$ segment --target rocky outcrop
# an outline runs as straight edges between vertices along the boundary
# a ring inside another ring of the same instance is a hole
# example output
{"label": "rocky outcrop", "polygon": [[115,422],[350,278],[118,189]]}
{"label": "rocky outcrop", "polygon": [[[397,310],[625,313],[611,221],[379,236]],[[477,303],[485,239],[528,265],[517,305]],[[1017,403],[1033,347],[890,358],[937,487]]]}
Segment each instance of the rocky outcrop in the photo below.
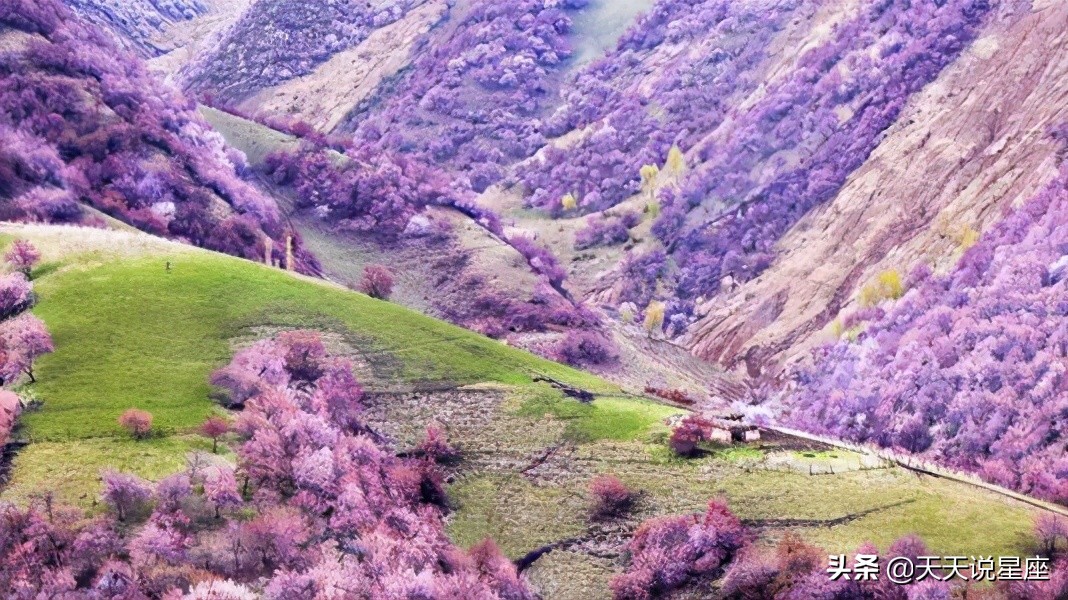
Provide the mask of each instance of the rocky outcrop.
{"label": "rocky outcrop", "polygon": [[683,341],[697,355],[752,374],[775,375],[788,362],[804,358],[811,347],[831,337],[829,323],[858,309],[857,291],[880,274],[895,269],[903,278],[911,267],[921,262],[943,271],[956,261],[963,246],[999,218],[1002,212],[1031,195],[1054,175],[1059,146],[1049,132],[1068,118],[1068,5],[1047,0],[1007,20],[996,20],[964,55],[915,97],[866,163],[851,176],[834,200],[812,210],[780,240],[778,260],[758,278],[722,293],[699,307],[700,319]]}

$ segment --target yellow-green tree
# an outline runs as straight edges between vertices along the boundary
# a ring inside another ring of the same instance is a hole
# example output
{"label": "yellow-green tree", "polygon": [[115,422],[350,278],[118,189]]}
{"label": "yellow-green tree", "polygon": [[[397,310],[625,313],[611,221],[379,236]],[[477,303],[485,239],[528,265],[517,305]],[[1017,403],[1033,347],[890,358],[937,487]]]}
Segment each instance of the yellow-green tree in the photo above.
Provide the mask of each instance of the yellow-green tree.
{"label": "yellow-green tree", "polygon": [[957,242],[961,250],[962,251],[966,251],[975,245],[978,241],[980,237],[980,233],[975,229],[966,225],[961,228],[961,230],[957,238]]}
{"label": "yellow-green tree", "polygon": [[872,281],[863,287],[860,293],[859,300],[860,304],[867,307],[874,306],[886,299],[896,299],[901,297],[904,292],[904,286],[902,282],[900,274],[894,268],[881,273]]}
{"label": "yellow-green tree", "polygon": [[577,199],[574,194],[568,193],[562,197],[561,202],[561,207],[566,211],[574,210],[578,205]]}
{"label": "yellow-green tree", "polygon": [[640,173],[643,185],[647,189],[652,187],[661,170],[656,165],[646,164],[640,168]]}
{"label": "yellow-green tree", "polygon": [[686,160],[684,155],[680,148],[676,145],[673,145],[669,151],[665,165],[665,171],[672,175],[678,175],[684,172],[687,168]]}
{"label": "yellow-green tree", "polygon": [[645,311],[644,326],[647,331],[652,332],[656,331],[662,328],[664,321],[666,308],[663,302],[651,301]]}

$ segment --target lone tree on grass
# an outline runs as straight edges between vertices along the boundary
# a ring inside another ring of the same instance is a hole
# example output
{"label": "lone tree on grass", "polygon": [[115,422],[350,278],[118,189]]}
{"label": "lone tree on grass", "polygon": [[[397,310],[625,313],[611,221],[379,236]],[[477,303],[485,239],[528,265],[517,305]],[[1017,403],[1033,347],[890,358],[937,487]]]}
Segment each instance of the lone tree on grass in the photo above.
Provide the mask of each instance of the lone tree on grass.
{"label": "lone tree on grass", "polygon": [[41,258],[40,252],[28,241],[20,239],[14,241],[5,255],[6,262],[15,270],[24,274],[29,278],[31,271]]}
{"label": "lone tree on grass", "polygon": [[203,436],[212,439],[213,445],[212,452],[217,454],[217,444],[219,439],[229,431],[229,425],[225,419],[217,416],[210,416],[203,422],[199,428],[199,433]]}
{"label": "lone tree on grass", "polygon": [[0,385],[13,382],[23,374],[27,375],[31,383],[36,383],[33,367],[36,359],[43,355],[54,351],[53,341],[43,322],[32,314],[25,313],[0,323]]}
{"label": "lone tree on grass", "polygon": [[122,413],[118,420],[119,424],[129,432],[135,439],[140,440],[148,436],[151,430],[153,417],[149,412],[133,408],[131,408]]}
{"label": "lone tree on grass", "polygon": [[386,267],[379,265],[369,265],[364,269],[362,278],[359,283],[359,290],[367,295],[377,299],[386,300],[390,297],[393,291],[394,283],[394,277],[392,272]]}

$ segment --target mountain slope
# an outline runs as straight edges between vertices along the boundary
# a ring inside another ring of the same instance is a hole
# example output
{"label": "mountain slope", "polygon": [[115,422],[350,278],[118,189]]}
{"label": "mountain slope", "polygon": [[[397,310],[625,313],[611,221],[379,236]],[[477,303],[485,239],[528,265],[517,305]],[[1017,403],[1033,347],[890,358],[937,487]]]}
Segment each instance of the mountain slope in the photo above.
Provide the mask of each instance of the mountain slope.
{"label": "mountain slope", "polygon": [[[188,87],[260,122],[212,112],[214,124],[263,167],[256,182],[326,257],[328,276],[351,281],[370,263],[394,261],[404,273],[396,299],[412,307],[557,358],[602,369],[631,389],[677,387],[716,409],[785,417],[801,403],[828,393],[842,412],[805,426],[934,456],[974,472],[1004,447],[1060,452],[1059,424],[1044,436],[1026,418],[1011,417],[1017,428],[985,432],[967,447],[981,458],[962,461],[958,448],[927,450],[957,431],[918,405],[903,413],[900,389],[927,389],[905,357],[888,359],[905,324],[884,322],[896,315],[926,324],[929,314],[910,304],[975,265],[977,252],[1025,253],[997,232],[1021,220],[1014,208],[1044,205],[1034,197],[1057,174],[1063,154],[1066,9],[1052,2],[862,0],[834,3],[797,0],[655,1],[601,57],[575,56],[576,41],[594,42],[589,17],[606,6],[567,1],[373,3],[348,12],[326,3],[306,12],[290,1],[259,0],[185,74]],[[1007,288],[988,283],[957,287],[953,306],[927,307],[951,320],[992,311],[984,299]],[[988,342],[1018,385],[1061,387],[1044,358],[1030,371],[1006,362],[1001,342]],[[1065,475],[1055,465],[1034,485],[991,470],[987,477],[1056,498]],[[955,406],[965,382],[1002,388],[1004,376],[975,383],[969,371],[932,393],[930,407]],[[877,388],[842,373],[856,363],[873,373],[898,364],[903,372],[879,375],[899,387]],[[1000,305],[1027,314],[1031,306],[1027,277]],[[1042,349],[1055,348],[1056,314],[1044,315]],[[985,264],[976,277],[999,278],[1015,261]],[[274,128],[300,137],[279,142],[291,153],[270,155]],[[1012,416],[1035,399],[1018,395],[1003,402]],[[1008,336],[1030,364],[1034,342]],[[845,427],[854,421],[881,423],[878,431]],[[1059,247],[1035,251],[1055,265]],[[1053,267],[1046,264],[1043,287],[1056,283]],[[632,19],[632,3],[617,14]]]}
{"label": "mountain slope", "polygon": [[[29,412],[19,435],[30,442],[14,459],[12,480],[0,497],[22,502],[47,483],[60,500],[90,507],[99,493],[99,469],[110,465],[157,480],[182,468],[188,451],[209,452],[212,443],[191,433],[203,415],[214,412],[206,377],[235,350],[286,328],[311,328],[320,331],[332,353],[351,358],[366,389],[369,421],[401,451],[414,447],[427,424],[438,422],[462,451],[463,461],[448,473],[457,507],[448,527],[454,541],[468,546],[491,534],[514,559],[541,545],[575,537],[581,541],[539,560],[528,574],[537,589],[554,598],[607,598],[605,581],[620,570],[621,543],[642,518],[700,509],[711,495],[725,495],[768,543],[791,531],[830,549],[849,550],[865,539],[885,544],[907,532],[920,532],[933,547],[948,552],[1020,553],[1033,510],[987,492],[914,474],[846,452],[814,453],[794,441],[769,439],[758,445],[716,451],[688,462],[667,454],[663,419],[680,411],[621,394],[610,384],[460,329],[323,282],[135,233],[64,227],[4,225],[3,239],[28,238],[44,252],[44,264],[35,275],[41,299],[36,311],[53,331],[57,351],[39,363],[39,383],[27,390],[44,403],[38,412]],[[588,480],[599,473],[615,473],[645,493],[634,517],[607,529],[586,522]],[[139,442],[116,431],[115,415],[129,405],[147,409],[157,416],[158,434]],[[599,398],[585,405],[532,378],[540,374],[594,391]],[[221,455],[197,460],[232,461],[227,439]],[[831,470],[835,473],[812,477],[811,469]]]}
{"label": "mountain slope", "polygon": [[1036,7],[1005,26],[989,28],[963,57],[911,102],[868,161],[851,178],[832,201],[812,212],[779,241],[780,256],[763,276],[726,292],[697,309],[701,318],[686,340],[698,355],[733,367],[745,362],[750,372],[777,375],[786,362],[804,357],[809,348],[831,337],[823,331],[832,321],[858,309],[857,294],[881,273],[894,270],[903,275],[920,262],[942,271],[953,265],[966,238],[985,231],[999,220],[1006,209],[1020,204],[1055,176],[1060,144],[1050,133],[1068,119],[1065,51],[1068,41],[1063,32],[1068,16],[1064,6],[1050,4]]}
{"label": "mountain slope", "polygon": [[50,0],[21,1],[0,6],[0,34],[6,41],[0,53],[0,134],[4,142],[0,157],[0,209],[4,218],[53,222],[93,222],[97,218],[84,205],[147,231],[255,260],[265,260],[312,272],[316,270],[314,258],[303,252],[283,222],[274,202],[241,179],[236,171],[244,167],[244,158],[229,150],[182,96],[154,79],[134,55],[120,51],[99,29],[83,22],[63,6]]}

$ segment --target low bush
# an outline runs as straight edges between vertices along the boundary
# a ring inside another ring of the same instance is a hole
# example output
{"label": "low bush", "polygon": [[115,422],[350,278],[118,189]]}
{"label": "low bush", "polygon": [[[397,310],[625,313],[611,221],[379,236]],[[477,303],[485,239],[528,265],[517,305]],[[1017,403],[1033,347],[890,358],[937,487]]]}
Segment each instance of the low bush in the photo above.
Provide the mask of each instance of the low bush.
{"label": "low bush", "polygon": [[587,331],[571,331],[557,344],[554,353],[558,361],[574,366],[583,367],[598,367],[610,365],[618,360],[618,351],[610,340],[601,334]]}
{"label": "low bush", "polygon": [[369,265],[364,268],[363,274],[358,286],[359,291],[367,295],[377,299],[386,300],[392,295],[394,286],[394,277],[392,272],[388,268],[381,265]]}
{"label": "low bush", "polygon": [[132,435],[135,439],[140,440],[148,436],[151,432],[153,417],[149,412],[134,408],[130,408],[123,412],[118,419],[118,423]]}
{"label": "low bush", "polygon": [[589,489],[591,503],[590,510],[592,519],[605,519],[623,516],[631,510],[637,499],[637,494],[623,483],[618,477],[611,475],[603,475],[595,478],[590,482]]}
{"label": "low bush", "polygon": [[692,414],[681,420],[673,429],[668,443],[672,450],[680,456],[694,456],[698,451],[700,443],[709,440],[713,426],[712,422],[699,414]]}

